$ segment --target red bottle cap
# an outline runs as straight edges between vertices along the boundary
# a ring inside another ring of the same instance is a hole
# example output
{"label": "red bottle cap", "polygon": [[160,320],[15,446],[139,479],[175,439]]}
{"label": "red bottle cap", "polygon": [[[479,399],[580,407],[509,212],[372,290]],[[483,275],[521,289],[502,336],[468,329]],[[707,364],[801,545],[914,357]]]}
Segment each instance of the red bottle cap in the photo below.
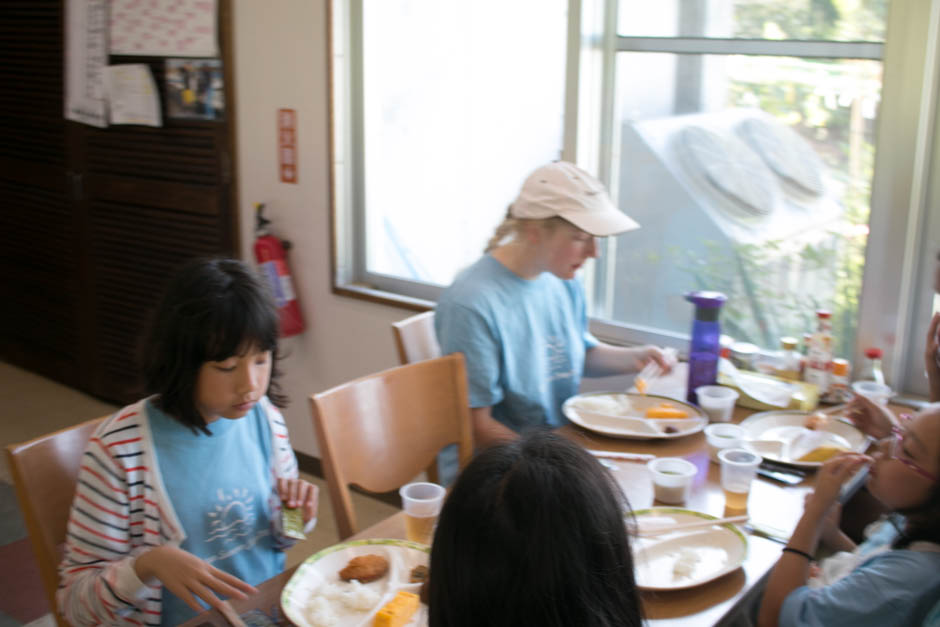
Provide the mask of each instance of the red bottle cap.
{"label": "red bottle cap", "polygon": [[874,347],[869,347],[871,348],[866,348],[864,352],[865,356],[871,359],[880,359],[882,356],[882,350],[878,348]]}
{"label": "red bottle cap", "polygon": [[827,310],[825,310],[819,309],[821,310],[817,310],[816,314],[818,318],[823,319],[829,319],[831,316],[831,312]]}

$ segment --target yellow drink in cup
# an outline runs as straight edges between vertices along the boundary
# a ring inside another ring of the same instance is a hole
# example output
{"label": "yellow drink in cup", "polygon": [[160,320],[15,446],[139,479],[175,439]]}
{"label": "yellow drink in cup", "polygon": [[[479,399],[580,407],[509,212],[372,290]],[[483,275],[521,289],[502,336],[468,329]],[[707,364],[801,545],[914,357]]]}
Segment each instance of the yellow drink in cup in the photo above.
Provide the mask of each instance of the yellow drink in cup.
{"label": "yellow drink in cup", "polygon": [[405,485],[399,491],[402,498],[403,509],[405,513],[406,531],[406,536],[408,540],[425,544],[430,544],[433,538],[433,533],[446,492],[442,486],[433,483],[423,482],[418,482]]}
{"label": "yellow drink in cup", "polygon": [[733,510],[741,510],[746,511],[748,501],[749,491],[739,492],[726,489],[724,490],[726,509]]}
{"label": "yellow drink in cup", "polygon": [[718,457],[721,468],[721,484],[726,498],[726,510],[746,510],[749,492],[756,472],[761,461],[761,457],[753,452],[743,448],[726,448],[718,451]]}

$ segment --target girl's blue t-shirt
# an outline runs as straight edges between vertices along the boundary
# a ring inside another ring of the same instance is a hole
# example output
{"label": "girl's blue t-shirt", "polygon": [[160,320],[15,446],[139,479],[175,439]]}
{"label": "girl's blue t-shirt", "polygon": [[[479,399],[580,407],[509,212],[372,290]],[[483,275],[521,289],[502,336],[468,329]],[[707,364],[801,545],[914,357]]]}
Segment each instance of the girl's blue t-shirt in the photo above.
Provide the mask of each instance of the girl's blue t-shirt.
{"label": "girl's blue t-shirt", "polygon": [[[180,547],[219,569],[255,585],[283,571],[285,562],[284,552],[276,548],[273,534],[272,513],[278,497],[273,469],[271,430],[260,403],[241,419],[221,419],[208,426],[213,435],[197,434],[148,402],[147,407],[158,464],[166,490],[186,535]],[[178,625],[196,615],[180,598],[163,588],[161,624]]]}

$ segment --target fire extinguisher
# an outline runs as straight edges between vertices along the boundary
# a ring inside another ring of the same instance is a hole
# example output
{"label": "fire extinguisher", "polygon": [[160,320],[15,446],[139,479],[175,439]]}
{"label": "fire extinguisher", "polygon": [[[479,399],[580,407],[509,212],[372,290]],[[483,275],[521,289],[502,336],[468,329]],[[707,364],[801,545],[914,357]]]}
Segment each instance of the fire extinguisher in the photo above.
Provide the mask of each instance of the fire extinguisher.
{"label": "fire extinguisher", "polygon": [[302,313],[294,291],[291,276],[286,261],[286,250],[290,248],[290,243],[279,239],[270,233],[268,227],[270,221],[263,216],[264,203],[256,203],[256,240],[254,244],[254,252],[256,260],[273,293],[279,312],[282,337],[287,337],[301,333],[305,328]]}

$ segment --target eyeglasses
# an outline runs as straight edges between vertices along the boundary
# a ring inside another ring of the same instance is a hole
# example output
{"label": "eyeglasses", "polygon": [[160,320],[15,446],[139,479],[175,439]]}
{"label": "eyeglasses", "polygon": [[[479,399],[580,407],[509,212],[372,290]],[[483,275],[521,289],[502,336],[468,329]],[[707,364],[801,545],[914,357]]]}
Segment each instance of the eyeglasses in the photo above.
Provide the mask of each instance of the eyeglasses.
{"label": "eyeglasses", "polygon": [[886,459],[893,459],[903,464],[920,475],[925,477],[935,482],[938,481],[938,477],[934,474],[912,461],[898,455],[898,451],[905,435],[906,431],[898,427],[893,426],[889,435],[877,441],[878,446],[880,447]]}

